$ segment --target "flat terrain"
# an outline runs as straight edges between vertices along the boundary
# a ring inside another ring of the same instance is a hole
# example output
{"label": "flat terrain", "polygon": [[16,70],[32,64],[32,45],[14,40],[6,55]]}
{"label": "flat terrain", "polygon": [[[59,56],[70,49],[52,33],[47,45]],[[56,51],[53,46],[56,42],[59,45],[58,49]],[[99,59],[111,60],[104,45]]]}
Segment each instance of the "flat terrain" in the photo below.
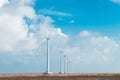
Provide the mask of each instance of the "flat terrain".
{"label": "flat terrain", "polygon": [[101,74],[95,73],[87,73],[89,74],[85,73],[86,74],[83,73],[79,73],[81,74],[0,74],[0,80],[120,80],[120,74],[114,73],[116,74],[112,73],[111,74],[109,73],[110,74],[104,73],[99,73]]}

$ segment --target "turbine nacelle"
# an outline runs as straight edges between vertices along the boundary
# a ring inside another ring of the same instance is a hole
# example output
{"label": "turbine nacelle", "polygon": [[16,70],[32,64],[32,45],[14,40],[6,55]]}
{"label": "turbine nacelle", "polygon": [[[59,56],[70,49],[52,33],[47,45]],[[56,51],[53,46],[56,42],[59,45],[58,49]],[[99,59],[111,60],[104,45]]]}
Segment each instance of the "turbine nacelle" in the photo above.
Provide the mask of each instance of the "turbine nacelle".
{"label": "turbine nacelle", "polygon": [[50,40],[50,38],[48,37],[46,37],[46,40]]}

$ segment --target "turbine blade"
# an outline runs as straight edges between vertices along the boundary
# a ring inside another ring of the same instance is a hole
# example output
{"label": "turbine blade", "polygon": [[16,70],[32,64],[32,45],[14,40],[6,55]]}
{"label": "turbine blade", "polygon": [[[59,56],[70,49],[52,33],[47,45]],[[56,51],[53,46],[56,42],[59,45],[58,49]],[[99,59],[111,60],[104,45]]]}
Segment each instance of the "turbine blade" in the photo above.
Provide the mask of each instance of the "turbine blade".
{"label": "turbine blade", "polygon": [[41,44],[45,42],[47,40],[45,39],[44,38],[42,42],[41,40]]}

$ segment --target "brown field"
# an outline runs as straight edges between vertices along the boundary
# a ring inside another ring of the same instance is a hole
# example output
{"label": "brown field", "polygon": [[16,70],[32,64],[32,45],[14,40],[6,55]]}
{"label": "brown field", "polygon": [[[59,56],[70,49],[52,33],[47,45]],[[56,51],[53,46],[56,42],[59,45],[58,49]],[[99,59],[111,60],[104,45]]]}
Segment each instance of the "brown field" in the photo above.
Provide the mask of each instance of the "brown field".
{"label": "brown field", "polygon": [[114,73],[116,74],[112,73],[108,73],[110,74],[104,73],[98,73],[100,74],[96,73],[98,74],[94,73],[87,73],[89,74],[85,73],[81,73],[79,74],[0,74],[0,80],[120,80],[120,74]]}

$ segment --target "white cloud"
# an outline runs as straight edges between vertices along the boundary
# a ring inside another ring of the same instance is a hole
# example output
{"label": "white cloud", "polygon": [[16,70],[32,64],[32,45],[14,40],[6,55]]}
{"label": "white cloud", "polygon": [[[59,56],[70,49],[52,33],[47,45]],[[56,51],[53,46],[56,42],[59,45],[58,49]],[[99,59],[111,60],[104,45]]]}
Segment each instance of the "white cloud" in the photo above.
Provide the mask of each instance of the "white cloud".
{"label": "white cloud", "polygon": [[[9,2],[9,4],[3,7],[1,7],[0,12],[0,38],[1,36],[0,42],[1,46],[0,44],[0,51],[4,52],[5,51],[14,51],[19,49],[20,51],[21,49],[23,45],[22,44],[20,49],[20,46],[18,46],[18,43],[22,41],[23,43],[24,41],[28,43],[24,43],[24,47],[27,49],[31,49],[29,47],[33,46],[31,47],[35,46],[31,44],[35,44],[35,43],[34,39],[32,39],[27,36],[28,30],[27,24],[25,22],[24,18],[25,16],[29,18],[34,18],[36,15],[32,7],[25,5],[25,4],[26,2],[28,3],[27,1],[23,2],[23,0],[19,1],[19,3],[16,1],[18,0],[11,0],[11,2]],[[23,4],[19,5],[16,4],[19,4],[22,2]],[[31,46],[26,46],[29,44]],[[6,2],[6,0],[2,1],[5,2]],[[17,44],[18,47],[16,47]],[[30,41],[33,40],[32,42]]]}
{"label": "white cloud", "polygon": [[39,13],[50,15],[62,16],[66,16],[69,17],[73,16],[73,15],[69,13],[61,12],[49,9],[42,9],[44,10],[40,10]]}
{"label": "white cloud", "polygon": [[110,1],[115,3],[120,4],[120,0],[110,0]]}
{"label": "white cloud", "polygon": [[[4,3],[0,4],[2,5],[0,9],[0,53],[3,53],[2,55],[5,53],[14,53],[8,61],[10,60],[15,61],[19,61],[17,62],[31,64],[31,62],[38,64],[42,63],[41,64],[45,63],[46,43],[47,42],[41,43],[46,37],[47,32],[48,33],[50,38],[50,50],[51,60],[56,61],[58,60],[59,50],[62,49],[64,53],[65,54],[70,57],[72,62],[75,66],[79,66],[81,64],[101,64],[110,63],[111,61],[116,59],[112,57],[117,55],[115,54],[119,52],[120,44],[119,44],[114,40],[111,38],[107,36],[104,36],[98,32],[91,32],[87,30],[81,31],[75,38],[71,37],[70,38],[67,34],[63,33],[61,29],[54,25],[54,21],[55,22],[50,16],[38,15],[35,12],[31,5],[33,2],[33,0],[20,0],[18,3],[18,0],[11,0],[8,5],[4,5]],[[71,14],[59,12],[57,11],[50,11],[50,13],[48,9],[48,13],[46,10],[44,14],[58,15],[61,16],[72,16]],[[26,22],[25,17],[26,17],[32,21],[31,25],[28,28],[28,24]],[[71,23],[74,23],[74,20],[71,20]],[[24,59],[24,60],[22,59],[23,57]],[[22,53],[20,54],[17,53]],[[39,61],[37,60],[40,59]],[[57,61],[56,64],[58,63]]]}
{"label": "white cloud", "polygon": [[85,30],[83,31],[79,34],[79,36],[84,37],[90,36],[92,34],[88,31]]}
{"label": "white cloud", "polygon": [[8,0],[0,0],[0,8],[6,4],[10,3],[9,2]]}
{"label": "white cloud", "polygon": [[[86,30],[81,32],[80,32],[77,38],[73,39],[68,43],[70,44],[68,48],[65,48],[66,54],[67,52],[69,57],[70,56],[74,62],[74,63],[78,65],[81,64],[92,64],[90,63],[99,64],[103,64],[111,62],[113,60],[112,55],[116,55],[114,54],[118,52],[116,51],[119,51],[119,44],[115,41],[109,37],[107,36],[102,36],[100,33],[96,32],[91,32]],[[76,41],[73,41],[74,40]],[[72,57],[73,56],[75,57]],[[115,61],[115,58],[114,59]]]}

